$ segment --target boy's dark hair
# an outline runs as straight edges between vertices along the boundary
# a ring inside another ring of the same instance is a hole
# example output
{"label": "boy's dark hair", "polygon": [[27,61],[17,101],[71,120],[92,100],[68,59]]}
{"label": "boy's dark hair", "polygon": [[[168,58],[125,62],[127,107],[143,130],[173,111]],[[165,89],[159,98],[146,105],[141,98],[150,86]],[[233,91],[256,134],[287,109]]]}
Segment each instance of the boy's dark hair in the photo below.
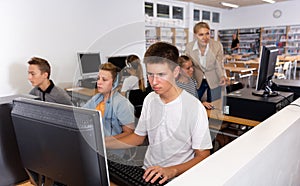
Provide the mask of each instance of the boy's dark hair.
{"label": "boy's dark hair", "polygon": [[48,73],[48,77],[46,78],[50,79],[51,68],[50,65],[47,60],[37,57],[32,57],[28,62],[29,65],[37,65],[40,71],[43,73],[47,72]]}
{"label": "boy's dark hair", "polygon": [[177,63],[179,56],[179,52],[176,46],[166,42],[157,42],[153,44],[147,49],[147,50],[144,56],[144,62],[145,64],[150,63],[148,64],[161,63],[168,63],[168,64],[173,71],[175,67],[179,65]]}

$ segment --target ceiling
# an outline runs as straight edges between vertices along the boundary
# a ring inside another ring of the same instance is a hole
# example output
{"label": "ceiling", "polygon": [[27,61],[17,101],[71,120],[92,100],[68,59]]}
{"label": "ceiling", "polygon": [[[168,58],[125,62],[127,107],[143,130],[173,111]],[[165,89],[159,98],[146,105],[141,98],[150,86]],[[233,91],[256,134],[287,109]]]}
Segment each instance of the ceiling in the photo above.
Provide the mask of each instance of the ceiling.
{"label": "ceiling", "polygon": [[[261,0],[179,0],[181,1],[188,2],[192,2],[203,5],[215,7],[219,8],[223,8],[227,9],[229,8],[222,5],[221,6],[221,2],[231,3],[232,4],[236,4],[240,6],[241,7],[257,5],[267,4],[269,4]],[[279,2],[287,1],[289,0],[276,0],[274,1]]]}

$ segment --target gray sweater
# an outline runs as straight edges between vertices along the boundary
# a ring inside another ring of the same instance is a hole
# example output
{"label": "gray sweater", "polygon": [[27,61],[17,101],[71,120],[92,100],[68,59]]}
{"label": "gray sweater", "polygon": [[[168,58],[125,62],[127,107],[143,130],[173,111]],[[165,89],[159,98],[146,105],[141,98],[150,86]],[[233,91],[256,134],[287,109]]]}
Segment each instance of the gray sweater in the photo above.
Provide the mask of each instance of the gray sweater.
{"label": "gray sweater", "polygon": [[68,95],[66,91],[54,85],[54,84],[50,79],[50,86],[44,91],[43,91],[38,87],[34,87],[30,92],[31,95],[39,96],[42,101],[57,103],[62,104],[69,105],[73,105],[71,101],[71,97]]}

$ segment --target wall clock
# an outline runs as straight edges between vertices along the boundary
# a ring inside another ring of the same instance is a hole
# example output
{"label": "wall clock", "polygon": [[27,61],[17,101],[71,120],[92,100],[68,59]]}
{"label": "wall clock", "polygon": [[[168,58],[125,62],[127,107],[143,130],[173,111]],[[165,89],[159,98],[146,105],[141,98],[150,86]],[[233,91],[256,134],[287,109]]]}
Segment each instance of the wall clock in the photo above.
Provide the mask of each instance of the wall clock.
{"label": "wall clock", "polygon": [[273,12],[273,17],[276,18],[277,18],[281,17],[282,13],[282,11],[278,9]]}

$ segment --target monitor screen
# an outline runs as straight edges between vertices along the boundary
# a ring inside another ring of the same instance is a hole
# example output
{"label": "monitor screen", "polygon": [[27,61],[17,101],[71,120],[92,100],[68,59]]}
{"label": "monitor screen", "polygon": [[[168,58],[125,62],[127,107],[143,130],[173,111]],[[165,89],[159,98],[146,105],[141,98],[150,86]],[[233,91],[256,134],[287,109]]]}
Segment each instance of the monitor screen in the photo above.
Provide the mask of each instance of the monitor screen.
{"label": "monitor screen", "polygon": [[112,56],[108,58],[108,62],[114,63],[113,64],[121,69],[123,69],[126,65],[126,60],[128,56]]}
{"label": "monitor screen", "polygon": [[253,95],[264,96],[276,96],[277,94],[276,92],[272,91],[271,86],[271,81],[275,71],[276,61],[277,63],[278,48],[274,45],[270,45],[266,46],[263,46],[261,52],[260,62],[258,72],[258,76],[256,86],[256,91],[253,92]]}
{"label": "monitor screen", "polygon": [[13,107],[11,115],[16,135],[17,143],[20,151],[20,155],[23,165],[27,170],[32,171],[51,179],[55,181],[57,185],[67,185],[76,186],[82,185],[97,186],[102,185],[104,186],[109,185],[109,176],[107,168],[107,163],[102,126],[101,121],[101,116],[98,111],[46,102],[21,98],[14,100]]}
{"label": "monitor screen", "polygon": [[96,77],[98,73],[100,64],[101,64],[100,53],[98,52],[91,53],[93,52],[87,53],[79,52],[78,55],[78,59],[81,76],[85,78],[86,77]]}

